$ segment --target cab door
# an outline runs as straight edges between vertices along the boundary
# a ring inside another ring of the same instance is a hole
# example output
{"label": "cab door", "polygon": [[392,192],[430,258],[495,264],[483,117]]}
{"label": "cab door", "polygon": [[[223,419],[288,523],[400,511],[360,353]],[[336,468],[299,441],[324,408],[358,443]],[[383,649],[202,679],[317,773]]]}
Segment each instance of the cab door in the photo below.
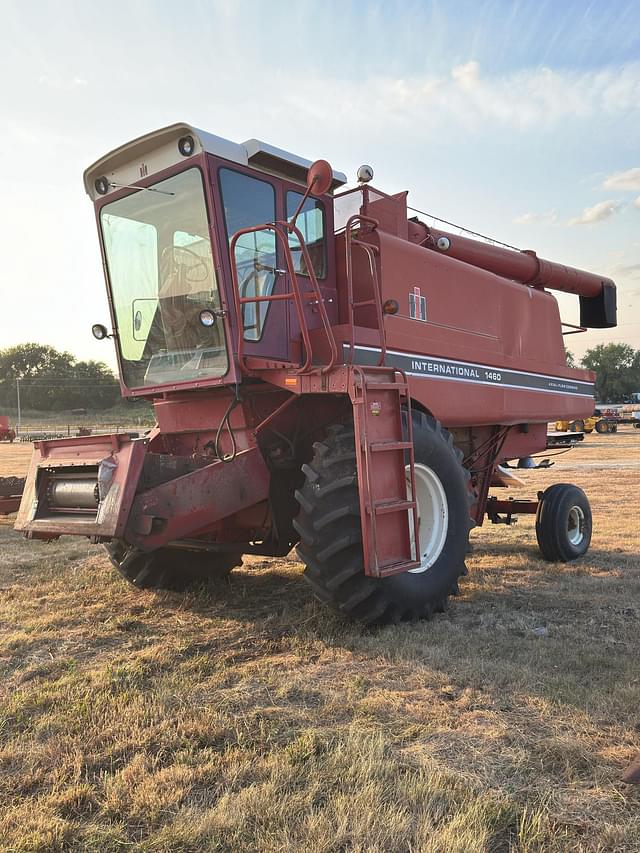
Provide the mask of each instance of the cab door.
{"label": "cab door", "polygon": [[[335,326],[338,321],[338,308],[335,273],[334,241],[328,239],[328,234],[333,234],[332,204],[330,198],[309,197],[303,202],[303,193],[298,186],[291,185],[284,190],[286,218],[289,222],[297,212],[296,226],[303,238],[323,305],[330,325]],[[302,294],[309,294],[312,290],[310,274],[302,248],[296,235],[290,234],[289,241],[292,261],[299,289]],[[318,300],[305,298],[302,302],[307,328],[311,331],[322,327],[322,318]],[[300,338],[299,322],[294,304],[289,305],[289,318],[291,337],[294,341]]]}
{"label": "cab door", "polygon": [[[277,220],[278,197],[276,185],[269,180],[250,174],[239,167],[221,167],[218,172],[222,206],[228,244],[235,233],[243,229],[266,223],[272,223]],[[235,259],[240,297],[249,298],[288,293],[291,289],[286,272],[286,262],[273,230],[267,229],[241,235],[235,246]],[[290,339],[288,299],[270,302],[252,302],[243,304],[241,319],[245,355],[288,362]]]}

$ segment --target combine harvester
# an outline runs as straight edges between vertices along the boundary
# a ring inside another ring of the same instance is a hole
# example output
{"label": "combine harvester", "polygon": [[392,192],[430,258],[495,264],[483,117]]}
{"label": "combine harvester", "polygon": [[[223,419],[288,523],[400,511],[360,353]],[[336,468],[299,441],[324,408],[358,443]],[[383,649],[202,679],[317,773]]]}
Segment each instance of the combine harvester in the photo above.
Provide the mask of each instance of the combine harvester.
{"label": "combine harvester", "polygon": [[538,258],[534,252],[492,245],[431,228],[417,217],[408,218],[406,192],[389,195],[370,186],[371,168],[361,167],[358,188],[340,192],[347,179],[324,161],[310,162],[254,139],[237,144],[180,123],[139,138],[102,158],[85,172],[85,187],[94,203],[107,280],[112,330],[96,324],[93,335],[115,340],[123,395],[150,399],[158,422],[144,439],[116,433],[37,442],[15,527],[29,537],[47,540],[73,533],[104,544],[115,567],[138,588],[173,588],[228,573],[247,554],[283,556],[296,544],[314,595],[348,617],[370,624],[425,617],[442,610],[464,574],[470,529],[485,519],[510,523],[516,513],[536,513],[537,540],[545,559],[564,562],[584,555],[591,538],[591,513],[585,493],[573,485],[555,484],[530,501],[489,498],[490,487],[506,482],[501,464],[546,450],[548,421],[584,419],[593,413],[594,374],[567,367],[558,305],[549,288],[578,295],[582,327],[607,328],[616,325],[616,290],[611,280]]}

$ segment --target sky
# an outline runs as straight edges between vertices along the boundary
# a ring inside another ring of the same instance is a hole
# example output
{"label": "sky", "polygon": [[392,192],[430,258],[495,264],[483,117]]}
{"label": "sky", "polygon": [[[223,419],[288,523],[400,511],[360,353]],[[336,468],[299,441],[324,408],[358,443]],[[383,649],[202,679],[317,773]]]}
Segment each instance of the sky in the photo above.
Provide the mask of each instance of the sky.
{"label": "sky", "polygon": [[[640,350],[640,3],[636,0],[563,0],[480,0],[353,2],[191,0],[183,3],[145,0],[112,0],[107,4],[0,0],[0,349],[31,339],[114,365],[113,342],[93,340],[90,325],[109,320],[93,210],[82,184],[82,171],[99,156],[142,134],[181,120],[235,141],[256,137],[310,159],[325,158],[354,181],[360,163],[373,165],[374,185],[389,193],[408,189],[410,205],[548,258],[612,277],[618,285],[618,328],[567,337],[567,345],[579,356],[600,342],[625,342]],[[563,320],[578,322],[578,298],[559,295]]]}

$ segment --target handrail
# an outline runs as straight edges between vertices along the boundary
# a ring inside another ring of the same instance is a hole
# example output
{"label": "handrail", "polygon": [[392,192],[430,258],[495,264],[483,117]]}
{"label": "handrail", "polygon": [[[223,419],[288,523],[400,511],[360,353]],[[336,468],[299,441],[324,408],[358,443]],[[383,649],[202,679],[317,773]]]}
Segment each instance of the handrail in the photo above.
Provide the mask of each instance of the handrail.
{"label": "handrail", "polygon": [[[329,372],[336,364],[338,353],[336,340],[327,314],[323,299],[312,262],[304,238],[302,234],[295,224],[281,223],[286,227],[289,233],[293,233],[298,240],[300,245],[307,270],[307,275],[312,286],[317,303],[321,319],[331,352],[330,363],[321,369],[321,373]],[[294,280],[294,286],[297,286],[297,276]],[[290,256],[290,247],[287,242],[288,251]]]}
{"label": "handrail", "polygon": [[364,250],[369,262],[372,281],[373,298],[372,302],[375,308],[378,331],[380,342],[380,355],[378,359],[378,366],[384,365],[386,354],[386,338],[384,330],[384,319],[380,287],[375,260],[375,253],[378,247],[355,238],[354,233],[354,224],[368,224],[375,228],[380,224],[377,219],[359,214],[353,214],[347,221],[345,228],[345,247],[346,255],[345,259],[347,283],[347,300],[350,317],[349,330],[349,352],[348,363],[353,364],[355,342],[354,338],[355,316],[355,309],[372,303],[368,301],[354,303],[353,282],[353,269],[352,252],[354,244]]}
{"label": "handrail", "polygon": [[[300,374],[309,372],[312,362],[312,347],[305,315],[303,300],[292,258],[288,235],[293,233],[299,241],[308,272],[308,276],[313,291],[303,294],[308,300],[316,299],[323,327],[328,340],[331,353],[329,364],[320,369],[323,374],[332,369],[337,360],[337,346],[307,248],[303,236],[297,227],[281,221],[271,223],[266,223],[238,230],[232,237],[230,243],[230,256],[233,291],[238,327],[238,337],[237,356],[241,371],[246,372],[244,326],[242,319],[242,308],[244,304],[293,300],[295,307],[305,350],[305,361],[295,373]],[[246,234],[260,231],[273,231],[283,250],[288,275],[291,288],[290,292],[265,296],[240,297],[235,251],[238,240]]]}

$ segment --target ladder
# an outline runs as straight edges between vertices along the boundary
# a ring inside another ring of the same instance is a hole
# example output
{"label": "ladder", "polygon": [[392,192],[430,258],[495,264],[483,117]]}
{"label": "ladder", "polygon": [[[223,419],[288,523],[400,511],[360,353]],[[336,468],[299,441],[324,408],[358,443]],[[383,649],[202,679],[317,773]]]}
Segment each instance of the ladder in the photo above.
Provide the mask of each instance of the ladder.
{"label": "ladder", "polygon": [[360,367],[354,365],[351,395],[353,406],[365,574],[376,577],[384,577],[417,568],[420,564],[413,441],[411,411],[407,379],[403,371],[389,367]]}

